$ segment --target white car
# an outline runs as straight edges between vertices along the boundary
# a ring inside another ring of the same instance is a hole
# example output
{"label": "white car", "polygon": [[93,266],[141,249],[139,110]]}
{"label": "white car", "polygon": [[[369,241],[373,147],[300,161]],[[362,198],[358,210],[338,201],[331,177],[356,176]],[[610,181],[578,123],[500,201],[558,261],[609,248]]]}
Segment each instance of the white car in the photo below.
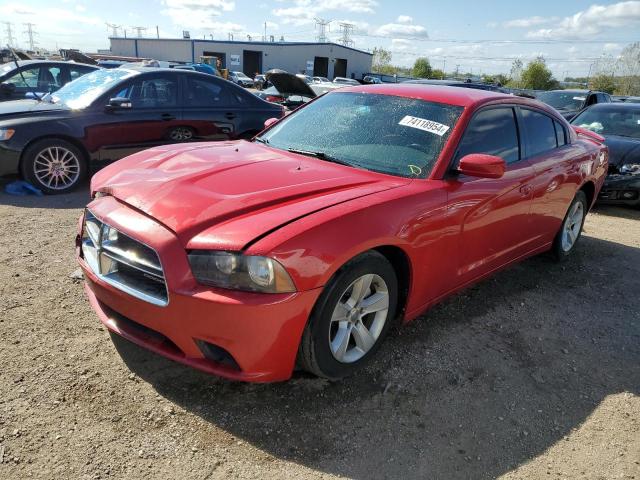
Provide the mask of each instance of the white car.
{"label": "white car", "polygon": [[336,83],[346,85],[360,85],[360,83],[356,80],[344,77],[335,77],[332,83]]}

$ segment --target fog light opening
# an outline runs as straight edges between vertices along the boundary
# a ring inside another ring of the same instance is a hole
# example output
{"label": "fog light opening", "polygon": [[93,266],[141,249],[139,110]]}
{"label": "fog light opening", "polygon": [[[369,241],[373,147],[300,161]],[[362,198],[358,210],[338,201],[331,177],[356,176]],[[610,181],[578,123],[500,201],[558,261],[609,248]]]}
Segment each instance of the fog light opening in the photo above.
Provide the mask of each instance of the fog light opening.
{"label": "fog light opening", "polygon": [[237,371],[241,371],[241,369],[230,353],[221,347],[202,340],[196,340],[196,343],[206,359],[233,369]]}

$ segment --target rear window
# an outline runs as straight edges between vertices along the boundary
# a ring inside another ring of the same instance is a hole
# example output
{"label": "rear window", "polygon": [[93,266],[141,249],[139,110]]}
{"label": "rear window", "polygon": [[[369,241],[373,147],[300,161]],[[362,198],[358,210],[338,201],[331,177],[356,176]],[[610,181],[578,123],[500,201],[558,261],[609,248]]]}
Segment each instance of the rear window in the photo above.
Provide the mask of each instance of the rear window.
{"label": "rear window", "polygon": [[544,114],[528,109],[521,109],[524,127],[526,134],[526,152],[529,157],[535,156],[544,152],[548,151],[557,147],[556,131],[554,125],[554,120],[550,117]]}

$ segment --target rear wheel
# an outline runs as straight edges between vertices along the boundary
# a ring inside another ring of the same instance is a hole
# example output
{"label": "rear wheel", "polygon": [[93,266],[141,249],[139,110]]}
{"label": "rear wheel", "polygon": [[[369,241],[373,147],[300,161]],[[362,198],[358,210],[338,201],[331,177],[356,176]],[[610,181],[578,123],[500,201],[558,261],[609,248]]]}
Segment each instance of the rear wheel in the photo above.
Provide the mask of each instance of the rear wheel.
{"label": "rear wheel", "polygon": [[86,175],[87,171],[87,164],[85,156],[81,150],[70,142],[60,139],[43,139],[29,146],[24,153],[22,167],[22,172],[25,179],[47,194],[57,194],[66,193],[76,188]]}
{"label": "rear wheel", "polygon": [[392,267],[385,257],[376,252],[368,252],[357,257],[344,266],[328,284],[318,301],[303,334],[299,352],[299,362],[304,369],[322,377],[333,379],[345,377],[360,368],[377,350],[391,325],[395,316],[398,289],[396,276]]}
{"label": "rear wheel", "polygon": [[168,135],[170,140],[177,142],[187,141],[192,139],[194,137],[194,133],[192,129],[188,127],[180,126],[182,127],[176,127],[171,130]]}
{"label": "rear wheel", "polygon": [[573,251],[581,235],[583,226],[588,208],[586,194],[582,191],[578,191],[568,210],[561,227],[554,240],[552,251],[557,260],[561,261],[568,257]]}

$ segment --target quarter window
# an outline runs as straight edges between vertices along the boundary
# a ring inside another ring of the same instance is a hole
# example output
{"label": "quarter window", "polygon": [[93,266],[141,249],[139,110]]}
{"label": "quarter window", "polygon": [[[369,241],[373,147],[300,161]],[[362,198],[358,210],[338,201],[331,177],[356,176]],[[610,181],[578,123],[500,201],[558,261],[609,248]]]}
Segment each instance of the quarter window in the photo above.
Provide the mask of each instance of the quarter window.
{"label": "quarter window", "polygon": [[567,143],[566,138],[566,133],[564,127],[558,122],[554,120],[554,122],[553,120],[556,136],[557,146],[559,147],[564,145]]}
{"label": "quarter window", "polygon": [[527,156],[532,157],[557,147],[557,140],[556,131],[554,125],[554,120],[548,116],[535,111],[523,108],[521,111],[526,136]]}
{"label": "quarter window", "polygon": [[473,117],[466,130],[458,150],[457,160],[468,154],[480,153],[498,156],[504,159],[506,163],[512,163],[520,160],[518,135],[513,108],[492,108],[481,111]]}

